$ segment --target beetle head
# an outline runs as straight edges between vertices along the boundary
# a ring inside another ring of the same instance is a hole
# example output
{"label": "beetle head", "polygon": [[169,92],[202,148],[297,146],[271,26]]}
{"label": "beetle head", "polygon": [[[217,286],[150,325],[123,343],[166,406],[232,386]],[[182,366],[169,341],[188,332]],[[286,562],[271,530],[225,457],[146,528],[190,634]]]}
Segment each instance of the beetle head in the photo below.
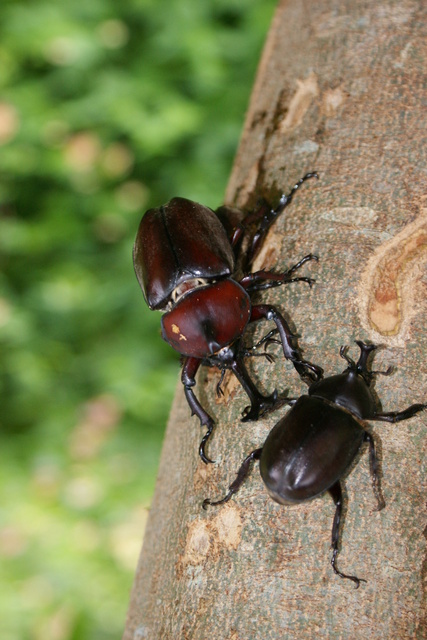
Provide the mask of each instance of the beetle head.
{"label": "beetle head", "polygon": [[[341,347],[339,355],[347,361],[348,366],[343,373],[325,378],[311,385],[309,389],[309,395],[320,397],[345,408],[361,419],[373,417],[376,409],[376,401],[371,389],[371,384],[376,374],[381,372],[375,372],[368,369],[369,356],[376,346],[366,344],[361,341],[356,341],[360,349],[360,357],[356,363],[347,355],[348,347]],[[386,374],[392,373],[389,369]]]}

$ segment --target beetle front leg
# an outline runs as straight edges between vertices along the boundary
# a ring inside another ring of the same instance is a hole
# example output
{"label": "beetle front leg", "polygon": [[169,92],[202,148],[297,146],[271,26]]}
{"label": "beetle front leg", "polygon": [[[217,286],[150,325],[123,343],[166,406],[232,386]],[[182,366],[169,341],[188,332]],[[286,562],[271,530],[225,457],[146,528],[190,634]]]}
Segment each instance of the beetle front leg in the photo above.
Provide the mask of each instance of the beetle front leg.
{"label": "beetle front leg", "polygon": [[257,211],[249,213],[242,221],[242,227],[251,225],[255,222],[259,221],[259,226],[252,239],[251,244],[247,252],[246,263],[251,265],[259,250],[271,225],[283,211],[291,202],[295,193],[306,180],[319,177],[316,172],[311,172],[304,175],[292,188],[288,194],[282,194],[278,206],[274,209],[264,206]]}
{"label": "beetle front leg", "polygon": [[401,411],[395,412],[381,412],[377,413],[369,419],[389,422],[394,423],[405,420],[414,416],[419,412],[424,410],[427,408],[427,404],[414,404],[405,409]]}
{"label": "beetle front leg", "polygon": [[304,381],[310,384],[319,380],[323,377],[323,369],[301,358],[301,354],[298,347],[295,348],[292,343],[296,338],[292,333],[288,324],[281,314],[272,305],[255,305],[252,309],[250,322],[257,321],[261,319],[273,320],[277,327],[281,341],[285,358],[290,360],[293,363],[296,370]]}
{"label": "beetle front leg", "polygon": [[253,460],[259,460],[262,452],[262,447],[251,452],[245,459],[238,471],[237,476],[233,483],[229,487],[228,492],[225,497],[217,501],[212,501],[209,499],[205,499],[202,504],[203,509],[206,509],[207,505],[216,506],[228,502],[232,496],[239,490],[249,473],[251,464]]}
{"label": "beetle front leg", "polygon": [[336,563],[336,559],[339,550],[340,534],[340,523],[342,511],[342,489],[339,481],[338,481],[330,487],[328,491],[334,501],[336,508],[332,530],[332,537],[331,544],[333,551],[331,562],[332,567],[335,573],[341,577],[351,580],[356,583],[356,588],[360,587],[360,582],[366,582],[366,580],[357,578],[358,577],[345,574],[338,570]]}
{"label": "beetle front leg", "polygon": [[191,415],[197,415],[202,426],[208,427],[206,433],[202,439],[199,448],[199,453],[200,457],[205,464],[214,462],[206,456],[205,449],[207,442],[211,435],[215,423],[211,417],[203,408],[194,393],[192,387],[196,385],[195,376],[201,364],[201,360],[194,358],[188,357],[184,359],[182,369],[181,380],[184,386],[184,391],[186,398],[191,410]]}
{"label": "beetle front leg", "polygon": [[264,290],[275,287],[294,282],[306,282],[311,287],[315,281],[314,279],[306,277],[293,277],[293,274],[305,263],[312,260],[318,261],[318,257],[313,254],[308,254],[284,273],[277,273],[269,271],[260,270],[246,275],[239,282],[248,293],[252,293],[256,291]]}

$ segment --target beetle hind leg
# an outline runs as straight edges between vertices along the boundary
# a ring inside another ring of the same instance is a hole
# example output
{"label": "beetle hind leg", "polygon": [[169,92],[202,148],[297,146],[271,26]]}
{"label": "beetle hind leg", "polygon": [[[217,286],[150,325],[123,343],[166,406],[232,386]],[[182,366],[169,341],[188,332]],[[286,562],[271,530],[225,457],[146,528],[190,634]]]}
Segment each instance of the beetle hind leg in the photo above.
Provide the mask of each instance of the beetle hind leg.
{"label": "beetle hind leg", "polygon": [[366,580],[358,578],[357,576],[352,576],[344,573],[339,570],[336,565],[336,559],[339,552],[340,538],[340,525],[342,510],[342,489],[339,481],[337,481],[328,491],[334,501],[336,508],[333,524],[331,545],[333,551],[331,560],[331,564],[335,574],[342,578],[348,579],[352,581],[356,584],[356,588],[359,588],[361,582],[366,582]]}
{"label": "beetle hind leg", "polygon": [[372,486],[375,497],[377,501],[377,506],[376,511],[382,510],[385,506],[385,501],[381,490],[379,474],[379,465],[374,441],[371,435],[367,432],[365,432],[364,439],[368,443],[369,447],[369,452],[371,472],[372,482]]}

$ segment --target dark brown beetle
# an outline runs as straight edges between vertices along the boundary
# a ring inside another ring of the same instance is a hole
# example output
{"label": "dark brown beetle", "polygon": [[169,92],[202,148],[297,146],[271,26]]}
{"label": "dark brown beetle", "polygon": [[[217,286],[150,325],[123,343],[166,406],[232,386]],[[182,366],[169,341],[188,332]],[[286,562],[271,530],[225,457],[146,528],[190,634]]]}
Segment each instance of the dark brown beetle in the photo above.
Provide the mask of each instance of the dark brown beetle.
{"label": "dark brown beetle", "polygon": [[263,446],[251,452],[246,458],[238,471],[236,480],[230,485],[227,495],[221,500],[213,502],[208,499],[204,501],[203,506],[224,504],[238,491],[248,474],[253,460],[260,460],[260,472],[270,497],[277,502],[284,505],[296,504],[310,500],[328,492],[334,501],[336,508],[332,531],[332,557],[331,562],[334,572],[342,578],[347,578],[359,585],[362,579],[340,572],[336,565],[340,534],[340,523],[342,508],[342,493],[341,480],[354,462],[363,444],[367,442],[369,446],[373,488],[380,511],[385,505],[379,486],[377,458],[373,439],[364,427],[363,420],[377,420],[395,423],[410,418],[426,408],[427,404],[415,404],[400,412],[377,412],[375,399],[370,386],[376,374],[389,375],[392,371],[391,366],[386,372],[368,371],[367,364],[369,354],[377,347],[357,341],[361,353],[357,364],[347,356],[348,347],[341,347],[340,354],[350,364],[343,373],[320,380],[309,387],[308,394],[287,401],[292,407],[270,432]]}
{"label": "dark brown beetle", "polygon": [[[311,172],[299,180],[288,195],[282,196],[278,207],[274,209],[264,206],[244,218],[242,222],[234,226],[229,220],[242,215],[240,211],[222,207],[215,213],[208,208],[184,198],[175,198],[162,207],[147,211],[141,221],[135,242],[133,255],[135,271],[146,301],[150,309],[165,311],[162,320],[162,336],[183,358],[182,379],[188,404],[207,431],[200,444],[199,453],[204,462],[210,461],[205,454],[205,446],[215,423],[200,404],[193,391],[195,376],[201,364],[232,370],[250,399],[250,407],[245,411],[243,420],[254,420],[276,403],[277,391],[266,397],[260,393],[248,375],[243,358],[254,353],[243,346],[242,338],[249,323],[263,319],[273,320],[278,330],[285,357],[290,360],[301,377],[313,383],[323,375],[320,368],[303,359],[295,339],[286,321],[272,305],[252,304],[251,296],[254,292],[291,282],[302,281],[312,285],[313,279],[293,275],[306,262],[318,258],[310,253],[284,273],[261,271],[247,274],[238,281],[234,279],[237,270],[236,261],[238,257],[245,258],[245,268],[249,269],[269,227],[291,201],[294,194],[303,182],[318,175]],[[244,256],[238,256],[247,226],[258,225]]]}

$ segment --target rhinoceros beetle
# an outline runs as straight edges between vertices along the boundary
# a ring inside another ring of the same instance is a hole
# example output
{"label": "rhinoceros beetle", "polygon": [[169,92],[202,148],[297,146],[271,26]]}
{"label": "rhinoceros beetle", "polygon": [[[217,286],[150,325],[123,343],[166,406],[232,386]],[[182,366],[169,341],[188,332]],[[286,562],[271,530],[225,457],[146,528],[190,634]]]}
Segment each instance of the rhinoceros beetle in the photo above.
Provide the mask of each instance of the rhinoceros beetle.
{"label": "rhinoceros beetle", "polygon": [[257,271],[236,279],[237,264],[244,234],[248,227],[258,225],[245,255],[245,267],[249,268],[261,245],[267,231],[276,218],[290,203],[294,194],[303,182],[312,177],[318,177],[316,173],[308,173],[296,183],[288,195],[283,195],[277,208],[272,209],[264,205],[242,219],[242,211],[222,206],[217,212],[187,199],[176,197],[162,207],[148,210],[142,218],[136,237],[133,254],[135,272],[149,308],[162,311],[162,336],[183,358],[181,379],[192,414],[196,414],[207,431],[200,444],[199,453],[204,462],[211,462],[205,453],[205,446],[213,429],[214,421],[203,408],[194,394],[195,376],[201,364],[232,370],[250,399],[250,407],[245,410],[243,420],[254,420],[277,403],[277,391],[266,397],[260,393],[250,378],[244,363],[244,357],[255,354],[243,346],[242,338],[249,324],[262,319],[273,320],[278,330],[285,357],[290,360],[301,377],[312,382],[318,380],[323,372],[320,368],[303,359],[295,339],[285,319],[271,304],[252,304],[251,296],[254,292],[292,282],[303,281],[310,285],[315,281],[306,277],[294,277],[295,272],[308,261],[318,259],[310,253],[285,272]]}
{"label": "rhinoceros beetle", "polygon": [[360,349],[360,356],[357,364],[347,356],[348,347],[341,347],[340,354],[350,365],[343,373],[319,380],[309,387],[308,394],[295,399],[288,399],[291,408],[271,430],[262,448],[255,449],[245,459],[238,471],[236,479],[230,486],[225,498],[214,502],[206,498],[202,506],[224,504],[238,491],[248,474],[253,460],[260,460],[260,473],[271,499],[283,505],[296,504],[310,500],[328,492],[334,501],[336,508],[332,529],[332,568],[338,576],[354,581],[358,587],[362,579],[342,572],[337,568],[336,563],[340,539],[340,522],[342,510],[342,480],[357,457],[363,443],[367,442],[369,447],[373,489],[380,511],[385,505],[381,493],[378,476],[378,463],[373,439],[366,429],[363,420],[377,420],[395,423],[410,418],[427,407],[427,404],[414,404],[399,412],[378,412],[371,384],[377,374],[388,375],[393,371],[392,366],[385,372],[368,370],[367,364],[369,356],[376,346],[356,341]]}

